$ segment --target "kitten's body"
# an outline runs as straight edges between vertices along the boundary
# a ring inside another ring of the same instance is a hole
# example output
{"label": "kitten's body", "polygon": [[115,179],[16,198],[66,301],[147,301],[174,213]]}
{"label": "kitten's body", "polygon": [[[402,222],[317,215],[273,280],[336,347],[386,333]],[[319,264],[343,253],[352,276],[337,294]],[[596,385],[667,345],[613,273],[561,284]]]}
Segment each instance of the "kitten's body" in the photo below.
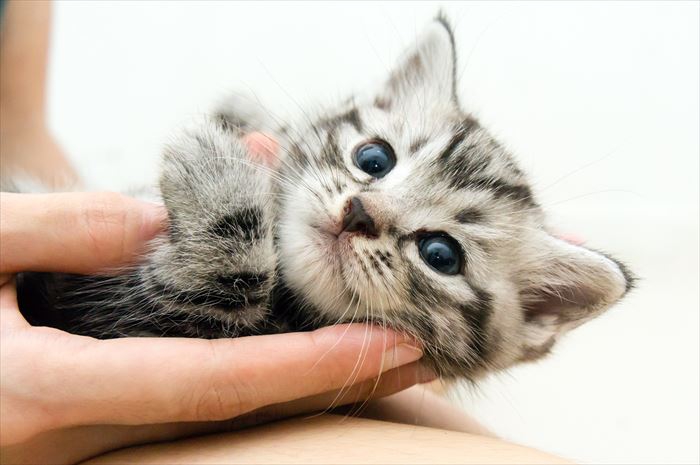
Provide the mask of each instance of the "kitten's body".
{"label": "kitten's body", "polygon": [[[261,115],[235,113],[230,107],[183,135],[166,149],[160,187],[169,215],[169,230],[152,243],[143,265],[104,277],[24,274],[20,283],[20,303],[30,321],[98,337],[141,335],[204,337],[227,337],[302,329],[348,321],[369,321],[406,331],[423,342],[427,360],[442,376],[474,376],[545,355],[560,335],[604,311],[627,292],[632,280],[622,266],[605,255],[555,239],[547,232],[542,212],[525,178],[508,153],[457,102],[453,35],[445,20],[439,17],[396,69],[380,92],[367,98],[358,97],[312,121],[275,131],[282,146],[281,165],[275,169],[252,161],[240,139],[241,131],[275,127]],[[438,272],[423,256],[423,238],[447,237],[461,250],[459,273]],[[387,175],[374,178],[358,167],[357,152],[368,141],[381,141],[395,153],[395,165]],[[366,223],[349,230],[347,218],[356,201]]]}

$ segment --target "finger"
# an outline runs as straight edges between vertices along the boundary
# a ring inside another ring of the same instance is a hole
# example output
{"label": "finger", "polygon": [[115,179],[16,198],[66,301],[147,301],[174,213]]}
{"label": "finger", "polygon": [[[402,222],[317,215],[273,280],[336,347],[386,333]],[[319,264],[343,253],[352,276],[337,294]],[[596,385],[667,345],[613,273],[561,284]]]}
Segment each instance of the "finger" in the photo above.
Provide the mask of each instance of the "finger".
{"label": "finger", "polygon": [[576,234],[570,233],[563,233],[561,234],[555,234],[555,238],[556,237],[565,241],[571,244],[581,246],[587,241],[581,236]]}
{"label": "finger", "polygon": [[9,282],[13,280],[15,275],[10,273],[0,273],[0,286],[4,285]]}
{"label": "finger", "polygon": [[278,162],[279,143],[271,136],[261,132],[254,132],[244,135],[242,139],[248,150],[253,160],[272,168],[276,167]]}
{"label": "finger", "polygon": [[4,463],[15,464],[75,464],[111,451],[129,446],[173,440],[190,436],[226,431],[228,426],[225,422],[215,422],[207,423],[200,422],[196,423],[176,423],[132,426],[120,425],[88,425],[48,431],[40,433],[21,443],[3,446],[1,455]]}
{"label": "finger", "polygon": [[146,242],[162,229],[165,216],[164,208],[114,193],[11,194],[3,192],[0,196],[0,238],[0,272],[9,273],[24,271],[56,271],[86,273],[117,265],[134,258]]}
{"label": "finger", "polygon": [[259,409],[244,416],[229,420],[209,422],[189,422],[154,424],[133,426],[110,425],[81,426],[46,433],[16,447],[7,448],[6,455],[24,463],[44,463],[57,459],[56,452],[61,450],[61,458],[66,463],[76,463],[108,451],[139,444],[168,441],[195,435],[235,430],[298,415],[322,411],[330,407],[355,402],[366,399],[374,399],[393,394],[409,387],[414,384],[430,380],[434,375],[415,362],[386,372],[378,379],[370,379],[343,391],[334,391],[285,403],[273,405]]}
{"label": "finger", "polygon": [[16,288],[14,280],[12,280],[0,286],[0,327],[3,331],[9,329],[17,329],[31,327],[25,319],[20,312],[17,301]]}
{"label": "finger", "polygon": [[437,394],[427,387],[419,386],[413,387],[383,398],[369,404],[362,412],[362,417],[398,423],[411,424],[445,430],[458,431],[485,436],[497,437],[496,435],[465,412],[444,395]]}
{"label": "finger", "polygon": [[[58,353],[42,354],[42,362],[55,367],[65,366],[68,357],[71,375],[68,380],[76,389],[65,389],[63,397],[47,400],[58,404],[48,406],[67,424],[100,423],[136,424],[181,421],[206,421],[230,418],[268,405],[319,394],[369,379],[384,371],[416,361],[422,354],[414,342],[389,330],[363,325],[342,325],[305,333],[294,333],[207,341],[195,339],[128,338],[96,342],[74,354]],[[64,373],[63,378],[55,381],[66,385]]]}
{"label": "finger", "polygon": [[360,413],[371,401],[397,393],[417,384],[427,383],[437,378],[436,373],[417,362],[390,370],[378,376],[346,388],[288,402],[263,407],[231,421],[232,428],[242,428],[303,414],[309,414],[315,412],[323,412],[350,404],[360,404],[351,410],[343,409],[351,414]]}

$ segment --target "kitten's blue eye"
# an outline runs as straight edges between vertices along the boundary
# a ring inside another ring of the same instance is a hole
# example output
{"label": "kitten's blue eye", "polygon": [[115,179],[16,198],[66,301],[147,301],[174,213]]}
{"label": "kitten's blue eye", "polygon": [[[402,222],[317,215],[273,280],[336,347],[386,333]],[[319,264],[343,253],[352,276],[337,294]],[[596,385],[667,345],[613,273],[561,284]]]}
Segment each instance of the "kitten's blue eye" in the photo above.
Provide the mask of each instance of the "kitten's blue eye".
{"label": "kitten's blue eye", "polygon": [[444,235],[428,235],[420,239],[418,243],[419,252],[422,258],[430,267],[443,274],[454,275],[459,273],[462,266],[462,257],[461,248],[457,242],[451,237]]}
{"label": "kitten's blue eye", "polygon": [[356,149],[354,158],[357,166],[363,171],[376,178],[382,178],[393,169],[396,163],[394,152],[388,144],[382,141],[373,141],[361,145]]}

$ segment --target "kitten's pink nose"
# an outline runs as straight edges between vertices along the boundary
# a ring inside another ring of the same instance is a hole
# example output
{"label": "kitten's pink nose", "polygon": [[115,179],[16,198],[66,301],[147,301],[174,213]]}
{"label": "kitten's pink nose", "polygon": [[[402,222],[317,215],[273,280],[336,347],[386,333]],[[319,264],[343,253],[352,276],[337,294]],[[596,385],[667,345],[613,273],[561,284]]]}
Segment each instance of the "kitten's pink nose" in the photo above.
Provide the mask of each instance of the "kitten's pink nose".
{"label": "kitten's pink nose", "polygon": [[371,237],[378,237],[378,231],[374,221],[369,215],[365,209],[361,201],[358,197],[351,197],[347,202],[344,209],[344,216],[342,224],[342,231],[350,233],[355,232]]}

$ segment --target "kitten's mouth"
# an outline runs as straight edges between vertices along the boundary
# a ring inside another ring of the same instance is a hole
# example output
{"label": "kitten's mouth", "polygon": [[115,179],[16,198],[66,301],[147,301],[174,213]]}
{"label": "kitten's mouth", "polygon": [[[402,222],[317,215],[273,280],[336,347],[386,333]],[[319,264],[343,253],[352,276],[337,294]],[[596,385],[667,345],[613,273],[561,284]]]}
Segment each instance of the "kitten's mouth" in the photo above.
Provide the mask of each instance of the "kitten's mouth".
{"label": "kitten's mouth", "polygon": [[347,232],[331,225],[323,226],[319,224],[316,228],[320,236],[318,241],[319,251],[334,271],[333,274],[344,283],[344,286],[350,285],[348,281],[354,281],[353,277],[357,275],[356,267],[361,267],[362,260],[358,257],[356,249],[357,245],[356,240],[362,240],[363,235],[355,232]]}
{"label": "kitten's mouth", "polygon": [[335,254],[347,252],[350,246],[351,235],[331,225],[318,225],[316,228],[319,232],[322,238],[322,244],[325,249]]}
{"label": "kitten's mouth", "polygon": [[352,241],[357,238],[367,238],[368,236],[362,232],[358,231],[349,232],[344,230],[343,229],[341,224],[318,224],[315,229],[321,234],[324,246],[336,253],[348,253],[352,247]]}

